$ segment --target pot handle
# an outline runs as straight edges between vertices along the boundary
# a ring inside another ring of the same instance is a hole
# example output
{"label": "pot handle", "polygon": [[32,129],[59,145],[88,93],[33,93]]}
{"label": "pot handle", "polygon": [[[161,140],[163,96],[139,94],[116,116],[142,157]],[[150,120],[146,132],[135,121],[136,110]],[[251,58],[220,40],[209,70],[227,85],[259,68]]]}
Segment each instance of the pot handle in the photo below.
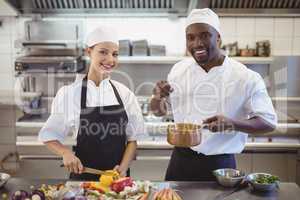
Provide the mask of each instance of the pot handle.
{"label": "pot handle", "polygon": [[173,125],[169,124],[168,126],[167,124],[167,134],[171,133],[170,132],[170,130]]}
{"label": "pot handle", "polygon": [[209,128],[209,124],[208,123],[204,123],[200,125],[202,129],[208,129]]}

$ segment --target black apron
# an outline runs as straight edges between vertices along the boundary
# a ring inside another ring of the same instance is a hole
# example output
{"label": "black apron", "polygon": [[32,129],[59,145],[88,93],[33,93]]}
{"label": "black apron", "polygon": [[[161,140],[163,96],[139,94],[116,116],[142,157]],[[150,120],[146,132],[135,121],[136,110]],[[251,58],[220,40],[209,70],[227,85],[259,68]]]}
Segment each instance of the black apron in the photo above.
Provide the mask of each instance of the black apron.
{"label": "black apron", "polygon": [[[86,107],[87,85],[87,77],[85,77],[82,82],[81,95],[81,103],[80,124],[77,139],[77,144],[74,148],[75,154],[80,160],[82,162],[83,166],[103,170],[113,169],[116,165],[120,165],[127,144],[126,133],[126,128],[128,121],[128,117],[124,108],[124,106],[119,94],[114,85],[109,81],[113,89],[115,95],[118,101],[119,105],[115,105],[99,107]],[[77,180],[83,180],[98,181],[100,176],[86,173],[78,174],[70,173],[70,179]],[[129,177],[129,170],[127,173]]]}
{"label": "black apron", "polygon": [[166,174],[165,179],[168,181],[211,181],[216,180],[212,173],[213,170],[223,168],[231,168],[236,169],[236,164],[235,159],[233,154],[212,155],[208,156],[203,154],[199,154],[191,149],[189,148],[185,148],[175,147],[172,154]]}

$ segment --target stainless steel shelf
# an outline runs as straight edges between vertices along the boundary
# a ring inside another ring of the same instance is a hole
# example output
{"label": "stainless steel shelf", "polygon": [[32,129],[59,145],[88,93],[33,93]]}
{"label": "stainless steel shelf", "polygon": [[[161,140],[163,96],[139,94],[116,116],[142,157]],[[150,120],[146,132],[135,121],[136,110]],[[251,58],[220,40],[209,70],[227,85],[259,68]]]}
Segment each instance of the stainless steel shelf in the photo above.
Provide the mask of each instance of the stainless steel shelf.
{"label": "stainless steel shelf", "polygon": [[46,122],[37,122],[31,121],[33,122],[16,122],[16,127],[31,128],[42,128],[45,123]]}
{"label": "stainless steel shelf", "polygon": [[285,101],[296,102],[300,102],[300,97],[272,97],[270,98],[274,101]]}
{"label": "stainless steel shelf", "polygon": [[[120,64],[174,64],[186,58],[189,58],[186,56],[120,56],[118,60]],[[271,64],[273,61],[273,57],[230,57],[244,64]],[[83,59],[88,60],[90,58],[86,57]]]}
{"label": "stainless steel shelf", "polygon": [[125,57],[120,56],[119,59],[119,63],[122,64],[174,64],[179,61],[185,58],[185,57],[167,56],[135,56]]}
{"label": "stainless steel shelf", "polygon": [[247,64],[271,64],[273,61],[273,57],[230,57],[242,63]]}
{"label": "stainless steel shelf", "polygon": [[[142,56],[122,57],[123,56],[119,57],[119,63],[122,64],[174,64],[179,61],[189,57],[179,56]],[[242,63],[247,64],[271,64],[273,61],[273,57],[230,57]]]}
{"label": "stainless steel shelf", "polygon": [[28,72],[24,71],[26,72],[18,73],[14,76],[19,77],[34,77],[32,76],[37,77],[49,77],[54,78],[52,77],[59,78],[76,78],[77,74],[84,74],[84,72],[72,73],[57,72],[55,73],[39,72]]}

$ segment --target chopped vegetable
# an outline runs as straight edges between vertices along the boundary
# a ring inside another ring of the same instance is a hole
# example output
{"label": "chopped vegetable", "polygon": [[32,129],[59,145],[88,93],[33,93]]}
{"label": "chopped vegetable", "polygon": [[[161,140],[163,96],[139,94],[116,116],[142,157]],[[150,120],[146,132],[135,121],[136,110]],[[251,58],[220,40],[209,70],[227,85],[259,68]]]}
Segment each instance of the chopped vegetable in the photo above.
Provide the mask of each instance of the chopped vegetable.
{"label": "chopped vegetable", "polygon": [[120,192],[123,191],[126,186],[131,186],[129,187],[133,186],[133,182],[131,178],[129,177],[123,177],[125,178],[121,178],[115,181],[111,184],[111,189],[116,192]]}
{"label": "chopped vegetable", "polygon": [[261,175],[263,176],[258,176],[260,177],[256,178],[255,182],[261,184],[271,184],[277,182],[275,181],[279,181],[279,178],[276,176],[270,175],[272,176],[268,175]]}
{"label": "chopped vegetable", "polygon": [[138,200],[147,200],[149,196],[149,193],[144,193],[142,197],[141,195],[141,198]]}
{"label": "chopped vegetable", "polygon": [[31,196],[31,200],[45,200],[43,199],[38,195],[38,194],[34,194]]}
{"label": "chopped vegetable", "polygon": [[[129,176],[124,178],[120,178],[112,182],[111,186],[105,186],[100,182],[89,182],[75,183],[55,185],[48,185],[44,184],[40,187],[29,187],[33,190],[31,192],[23,191],[25,190],[16,191],[14,195],[10,198],[0,197],[1,200],[54,200],[58,199],[63,200],[116,200],[114,199],[123,200],[136,200],[147,197],[146,193],[149,191],[153,184],[149,181],[133,181]],[[113,187],[116,191],[112,190]]]}
{"label": "chopped vegetable", "polygon": [[115,179],[113,180],[118,180],[116,179],[120,178],[120,173],[119,175],[118,171],[114,170],[106,170],[104,174],[104,175],[111,176]]}
{"label": "chopped vegetable", "polygon": [[87,198],[83,196],[76,196],[74,200],[87,200]]}
{"label": "chopped vegetable", "polygon": [[100,179],[100,183],[105,186],[109,187],[113,182],[115,180],[114,177],[114,176],[104,174],[102,175],[101,175]]}
{"label": "chopped vegetable", "polygon": [[90,186],[91,189],[99,191],[101,193],[105,193],[109,191],[109,187],[103,185],[99,182],[92,182]]}
{"label": "chopped vegetable", "polygon": [[45,196],[44,192],[43,192],[39,190],[33,190],[31,194],[31,196],[32,200],[45,200]]}
{"label": "chopped vegetable", "polygon": [[5,192],[3,195],[2,193],[2,199],[4,200],[8,200],[8,196]]}
{"label": "chopped vegetable", "polygon": [[155,194],[153,198],[153,200],[182,200],[182,199],[176,192],[176,191],[170,188],[166,189],[164,189],[157,192]]}
{"label": "chopped vegetable", "polygon": [[91,182],[83,182],[81,185],[81,187],[85,189],[89,189],[91,186]]}
{"label": "chopped vegetable", "polygon": [[23,200],[29,197],[30,197],[29,193],[23,190],[19,190],[17,191],[13,194],[11,199],[14,200]]}

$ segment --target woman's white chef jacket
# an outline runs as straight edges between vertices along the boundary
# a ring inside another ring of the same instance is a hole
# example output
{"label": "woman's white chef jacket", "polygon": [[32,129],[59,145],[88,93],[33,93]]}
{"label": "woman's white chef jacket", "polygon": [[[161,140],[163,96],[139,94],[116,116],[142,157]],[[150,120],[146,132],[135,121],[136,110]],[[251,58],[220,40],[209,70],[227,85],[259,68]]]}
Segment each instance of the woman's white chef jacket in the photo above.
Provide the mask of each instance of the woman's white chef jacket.
{"label": "woman's white chef jacket", "polygon": [[[77,78],[75,82],[67,86],[60,88],[53,101],[51,110],[51,114],[47,121],[39,133],[39,140],[44,142],[47,141],[56,140],[63,142],[66,137],[70,132],[75,139],[77,135],[79,126],[81,92],[82,78]],[[140,108],[136,96],[127,87],[117,81],[111,80],[118,91],[125,108],[128,118],[128,123],[126,128],[127,140],[130,141],[136,141],[137,135],[143,133],[144,129],[144,123]],[[118,102],[114,94],[112,86],[109,82],[110,78],[108,78],[100,82],[98,88],[92,80],[88,80],[87,87],[87,106],[93,107],[96,106],[101,106],[118,105]]]}
{"label": "woman's white chef jacket", "polygon": [[[261,76],[257,73],[249,69],[244,65],[226,56],[222,65],[212,68],[208,73],[196,63],[193,58],[187,58],[175,64],[168,75],[168,80],[175,91],[170,94],[170,99],[175,122],[185,122],[200,123],[207,118],[212,116],[221,114],[227,117],[237,120],[248,119],[255,116],[259,116],[276,127],[277,121],[277,116],[275,112],[270,98],[267,92],[265,84]],[[235,131],[229,131],[213,133],[203,128],[202,143],[192,149],[200,153],[208,155],[212,155],[228,153],[240,153],[243,149],[247,140],[247,134]]]}

